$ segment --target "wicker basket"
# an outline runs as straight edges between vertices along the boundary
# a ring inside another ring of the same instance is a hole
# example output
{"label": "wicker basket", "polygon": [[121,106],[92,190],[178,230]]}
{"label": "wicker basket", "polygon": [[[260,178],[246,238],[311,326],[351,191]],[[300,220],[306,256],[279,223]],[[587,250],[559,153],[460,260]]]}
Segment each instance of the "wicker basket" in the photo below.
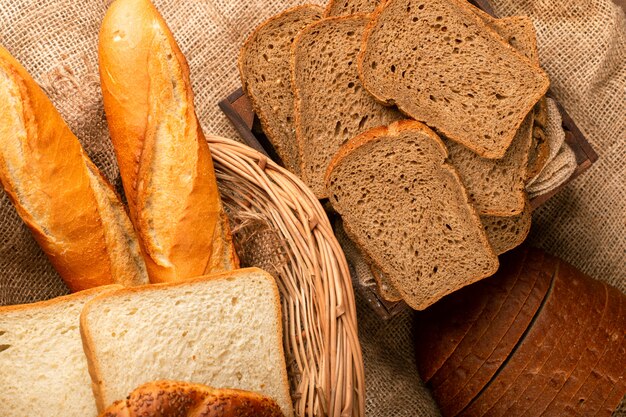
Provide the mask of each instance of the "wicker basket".
{"label": "wicker basket", "polygon": [[209,136],[208,140],[213,158],[220,188],[227,210],[236,218],[251,218],[262,219],[278,235],[286,261],[275,263],[273,267],[281,294],[284,326],[284,344],[296,416],[363,416],[365,408],[364,368],[358,336],[355,300],[349,271],[344,254],[335,237],[328,219],[319,202],[308,188],[296,177],[270,160],[264,155],[243,144],[224,138]]}

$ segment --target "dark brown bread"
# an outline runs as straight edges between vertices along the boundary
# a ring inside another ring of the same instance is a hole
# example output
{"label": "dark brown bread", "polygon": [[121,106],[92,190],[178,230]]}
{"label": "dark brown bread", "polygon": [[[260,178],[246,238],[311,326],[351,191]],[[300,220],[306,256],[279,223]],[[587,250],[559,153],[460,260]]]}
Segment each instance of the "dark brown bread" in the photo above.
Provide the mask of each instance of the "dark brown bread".
{"label": "dark brown bread", "polygon": [[434,127],[449,138],[466,146],[483,157],[492,158],[503,157],[524,118],[548,88],[548,78],[542,70],[512,48],[482,22],[463,0],[442,0],[412,3],[407,0],[389,0],[375,10],[364,36],[359,61],[359,74],[366,89],[382,102],[397,105],[403,112]]}
{"label": "dark brown bread", "polygon": [[327,17],[350,15],[360,13],[371,13],[382,0],[330,0],[325,10],[324,16]]}
{"label": "dark brown bread", "polygon": [[511,404],[531,382],[533,374],[525,371],[528,365],[539,366],[547,360],[563,332],[562,324],[577,301],[578,293],[571,281],[558,274],[558,260],[547,255],[549,260],[545,272],[553,271],[554,276],[546,301],[529,331],[508,360],[506,364],[472,403],[458,415],[469,416],[476,416],[485,414],[501,416]]}
{"label": "dark brown bread", "polygon": [[324,174],[335,153],[345,142],[370,128],[386,124],[404,117],[398,112],[378,103],[362,87],[356,70],[356,59],[360,46],[361,36],[369,18],[364,14],[344,17],[328,18],[309,26],[298,35],[293,45],[292,58],[292,82],[295,94],[295,125],[302,167],[301,176],[304,181],[313,191],[318,198],[326,198],[327,194],[324,184]]}
{"label": "dark brown bread", "polygon": [[420,122],[404,120],[385,127],[374,128],[350,141],[339,150],[329,166],[326,176],[326,183],[332,205],[342,216],[346,232],[376,264],[400,293],[409,306],[415,309],[424,309],[446,295],[494,273],[497,268],[498,261],[489,244],[483,229],[454,168],[445,162],[447,155],[446,148],[434,132]]}
{"label": "dark brown bread", "polygon": [[481,220],[490,243],[495,253],[499,255],[513,249],[521,244],[526,238],[530,230],[532,219],[532,210],[529,203],[527,202],[522,212],[518,215],[505,217],[497,216],[481,216]]}
{"label": "dark brown bread", "polygon": [[556,395],[563,384],[569,371],[566,367],[565,358],[574,357],[579,357],[584,349],[583,344],[577,344],[578,341],[586,339],[589,333],[583,332],[587,328],[592,318],[599,318],[605,301],[605,294],[604,283],[591,279],[583,279],[575,280],[575,276],[580,275],[574,268],[564,262],[560,262],[558,274],[565,274],[574,286],[578,286],[578,297],[571,309],[571,315],[561,324],[564,328],[563,334],[547,361],[540,367],[536,364],[529,364],[530,368],[525,371],[535,373],[531,383],[505,413],[507,415],[527,415],[532,416],[541,414]]}
{"label": "dark brown bread", "polygon": [[589,337],[584,338],[583,352],[579,356],[574,368],[567,376],[567,380],[559,390],[555,398],[551,400],[544,412],[545,416],[557,417],[562,415],[565,408],[574,400],[573,396],[582,386],[603,352],[604,347],[608,344],[609,334],[607,329],[616,312],[613,308],[617,301],[618,292],[605,285],[605,300],[600,317],[594,324],[593,330],[589,333]]}
{"label": "dark brown bread", "polygon": [[523,248],[518,251],[517,256],[520,262],[508,262],[504,260],[501,264],[498,272],[493,276],[471,285],[445,297],[435,304],[417,315],[416,348],[418,370],[424,382],[429,382],[439,369],[455,352],[460,343],[464,341],[470,331],[475,331],[477,323],[488,303],[495,298],[505,299],[515,284],[527,255],[527,249]]}
{"label": "dark brown bread", "polygon": [[131,392],[126,400],[116,401],[103,412],[99,417],[185,417],[189,416],[216,417],[284,417],[279,407],[273,399],[253,392],[233,389],[218,389],[199,384],[194,384],[185,382],[161,380],[144,384]]}
{"label": "dark brown bread", "polygon": [[[520,262],[518,253],[512,253],[501,261],[516,262],[522,264],[521,276],[517,280],[518,284],[524,284],[526,278],[533,286],[525,292],[517,292],[515,287],[511,292],[503,307],[482,337],[472,348],[471,352],[463,361],[457,369],[438,389],[436,397],[442,398],[438,402],[444,415],[455,415],[463,409],[489,382],[497,371],[511,354],[518,342],[529,326],[539,309],[545,297],[552,278],[550,273],[544,269],[544,256],[539,250],[531,249],[525,261]],[[515,286],[526,290],[522,285]]]}
{"label": "dark brown bread", "polygon": [[527,175],[527,181],[533,178],[539,174],[545,165],[549,157],[550,149],[546,136],[545,130],[547,125],[547,105],[546,98],[544,97],[534,106],[534,121],[531,148],[530,147]]}
{"label": "dark brown bread", "polygon": [[255,113],[259,117],[263,130],[284,164],[292,172],[299,173],[300,164],[293,117],[294,99],[291,84],[290,59],[291,47],[296,36],[304,27],[320,19],[323,12],[321,7],[314,5],[305,5],[292,8],[273,17],[258,26],[248,38],[241,49],[238,64],[243,90],[250,99]]}
{"label": "dark brown bread", "polygon": [[[573,398],[566,409],[567,413],[574,413],[578,415],[596,415],[618,381],[626,378],[626,296],[612,287],[609,291],[616,291],[618,299],[613,302],[619,304],[619,314],[614,316],[609,326],[609,337],[602,356]],[[622,396],[626,393],[622,390]]]}

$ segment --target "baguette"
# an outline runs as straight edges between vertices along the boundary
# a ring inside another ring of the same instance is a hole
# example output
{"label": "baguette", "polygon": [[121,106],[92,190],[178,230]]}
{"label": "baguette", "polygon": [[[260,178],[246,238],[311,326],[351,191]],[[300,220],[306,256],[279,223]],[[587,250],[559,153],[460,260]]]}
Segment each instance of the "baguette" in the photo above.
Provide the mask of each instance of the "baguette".
{"label": "baguette", "polygon": [[152,282],[176,281],[208,273],[234,269],[238,266],[227,221],[219,195],[210,151],[195,113],[187,63],[165,22],[156,9],[148,0],[117,0],[110,6],[102,24],[99,40],[100,74],[106,115],[119,166],[132,220],[144,251],[149,275]]}
{"label": "baguette", "polygon": [[0,47],[0,165],[0,181],[19,214],[70,290],[78,291],[101,285],[117,283],[127,286],[148,283],[148,277],[135,232],[122,204],[111,186],[89,159],[76,138],[48,98],[23,67],[4,49]]}

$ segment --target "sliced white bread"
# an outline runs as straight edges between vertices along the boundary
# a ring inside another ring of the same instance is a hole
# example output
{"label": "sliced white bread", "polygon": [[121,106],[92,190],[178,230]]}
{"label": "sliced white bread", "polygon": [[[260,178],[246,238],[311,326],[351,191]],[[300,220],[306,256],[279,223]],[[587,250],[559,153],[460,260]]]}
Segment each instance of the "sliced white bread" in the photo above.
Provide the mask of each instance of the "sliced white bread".
{"label": "sliced white bread", "polygon": [[178,283],[158,284],[122,290],[96,298],[86,305],[81,317],[81,331],[99,412],[115,401],[123,399],[136,387],[147,382],[163,379],[177,380],[223,388],[232,388],[254,391],[274,399],[287,417],[293,415],[282,342],[282,324],[279,294],[274,278],[258,268],[247,268]]}
{"label": "sliced white bread", "polygon": [[435,133],[422,123],[406,120],[393,123],[387,127],[374,128],[355,138],[342,147],[329,166],[326,176],[326,184],[333,207],[341,214],[346,232],[387,277],[409,305],[415,309],[424,309],[446,295],[494,273],[498,266],[498,260],[488,241],[479,218],[469,201],[468,196],[454,168],[446,163],[447,152],[443,143]]}
{"label": "sliced white bread", "polygon": [[321,7],[313,5],[304,5],[289,9],[271,18],[260,25],[247,39],[240,51],[238,65],[243,89],[251,101],[253,108],[261,123],[264,132],[286,167],[294,173],[299,173],[300,164],[293,117],[294,98],[291,85],[290,62],[291,46],[297,34],[306,26],[320,19],[323,12]]}
{"label": "sliced white bread", "polygon": [[364,33],[358,64],[359,75],[365,88],[384,104],[395,104],[406,114],[435,128],[450,139],[460,143],[486,158],[502,158],[509,147],[520,125],[533,106],[545,93],[549,84],[547,76],[538,66],[519,53],[484,23],[464,0],[434,0],[428,1],[388,0],[376,9]]}
{"label": "sliced white bread", "polygon": [[40,417],[45,416],[91,417],[97,414],[95,401],[92,392],[86,359],[84,355],[79,328],[79,317],[84,304],[97,295],[121,288],[121,285],[109,285],[91,289],[46,301],[30,304],[0,307],[0,416]]}

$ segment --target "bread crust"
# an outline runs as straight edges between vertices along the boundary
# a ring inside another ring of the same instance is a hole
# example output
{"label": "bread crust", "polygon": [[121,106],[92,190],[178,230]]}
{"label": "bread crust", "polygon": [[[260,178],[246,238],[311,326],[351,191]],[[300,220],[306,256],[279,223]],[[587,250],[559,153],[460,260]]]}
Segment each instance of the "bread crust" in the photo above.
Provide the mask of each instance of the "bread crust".
{"label": "bread crust", "polygon": [[[458,0],[452,0],[456,7],[465,11],[469,14],[473,24],[477,25],[481,30],[487,33],[490,37],[499,42],[502,47],[522,61],[541,72],[545,78],[541,93],[532,98],[531,103],[524,111],[519,113],[520,117],[515,122],[516,128],[510,131],[508,137],[503,137],[499,148],[490,150],[461,139],[455,135],[445,126],[432,126],[433,129],[449,138],[466,146],[484,158],[497,159],[502,158],[514,137],[517,130],[534,105],[545,93],[548,89],[549,85],[549,80],[541,68],[526,57],[502,39],[502,38],[493,28],[489,27],[475,11],[476,7],[467,2]],[[390,106],[396,104],[391,98],[379,96],[367,81],[364,72],[364,60],[369,38],[378,21],[386,7],[394,0],[383,0],[373,12],[372,11],[370,22],[366,25],[362,39],[361,50],[357,58],[357,66],[359,77],[363,86],[373,97],[384,105]],[[399,105],[398,109],[410,117],[414,117]]]}
{"label": "bread crust", "polygon": [[261,417],[285,417],[275,401],[270,398],[254,392],[227,388],[218,389],[199,384],[177,381],[160,380],[144,384],[132,391],[127,399],[116,401],[100,414],[100,417],[144,417],[171,416],[236,417],[256,416]]}
{"label": "bread crust", "polygon": [[[192,286],[196,283],[210,281],[224,280],[228,281],[235,277],[254,273],[263,276],[271,285],[274,296],[274,306],[277,312],[277,316],[282,316],[282,311],[280,295],[275,279],[270,274],[256,267],[250,267],[193,278],[183,281],[160,283],[125,288],[95,297],[84,305],[80,318],[80,331],[88,367],[92,382],[92,387],[98,411],[102,412],[114,399],[105,398],[103,386],[101,366],[96,357],[93,348],[95,344],[92,334],[99,329],[90,329],[87,316],[98,308],[98,303],[102,300],[109,298],[126,296],[165,290],[169,288],[176,288]],[[288,376],[285,368],[281,368],[281,376],[285,393],[285,398],[290,398]],[[277,320],[279,340],[283,341],[283,320]],[[280,357],[285,359],[284,345],[280,343]]]}
{"label": "bread crust", "polygon": [[147,283],[148,278],[135,233],[122,204],[112,187],[88,158],[79,142],[48,98],[24,68],[4,49],[0,46],[0,74],[5,87],[0,93],[3,97],[3,109],[0,113],[0,125],[3,152],[0,156],[0,181],[19,214],[61,277],[73,292],[97,286],[116,283],[135,285]]}
{"label": "bread crust", "polygon": [[[274,16],[260,24],[247,38],[240,50],[237,63],[243,90],[246,95],[250,100],[254,112],[260,120],[263,130],[281,158],[285,166],[296,174],[300,173],[300,159],[290,160],[287,150],[278,139],[280,135],[274,130],[271,122],[265,113],[262,108],[255,95],[250,93],[248,80],[245,75],[244,64],[246,52],[262,31],[268,26],[274,22],[287,16],[305,9],[311,9],[319,12],[320,16],[324,11],[323,7],[312,4],[306,4],[290,8]],[[297,141],[294,130],[294,136],[293,139],[297,150]],[[295,118],[294,120],[294,128],[295,130]]]}
{"label": "bread crust", "polygon": [[[235,269],[238,265],[228,224],[224,223],[223,208],[220,198],[209,148],[195,113],[187,63],[164,20],[149,0],[117,0],[109,7],[102,24],[99,37],[99,64],[105,111],[133,223],[137,229],[151,281],[156,282],[174,281],[213,272]],[[223,247],[228,248],[226,256]]]}

